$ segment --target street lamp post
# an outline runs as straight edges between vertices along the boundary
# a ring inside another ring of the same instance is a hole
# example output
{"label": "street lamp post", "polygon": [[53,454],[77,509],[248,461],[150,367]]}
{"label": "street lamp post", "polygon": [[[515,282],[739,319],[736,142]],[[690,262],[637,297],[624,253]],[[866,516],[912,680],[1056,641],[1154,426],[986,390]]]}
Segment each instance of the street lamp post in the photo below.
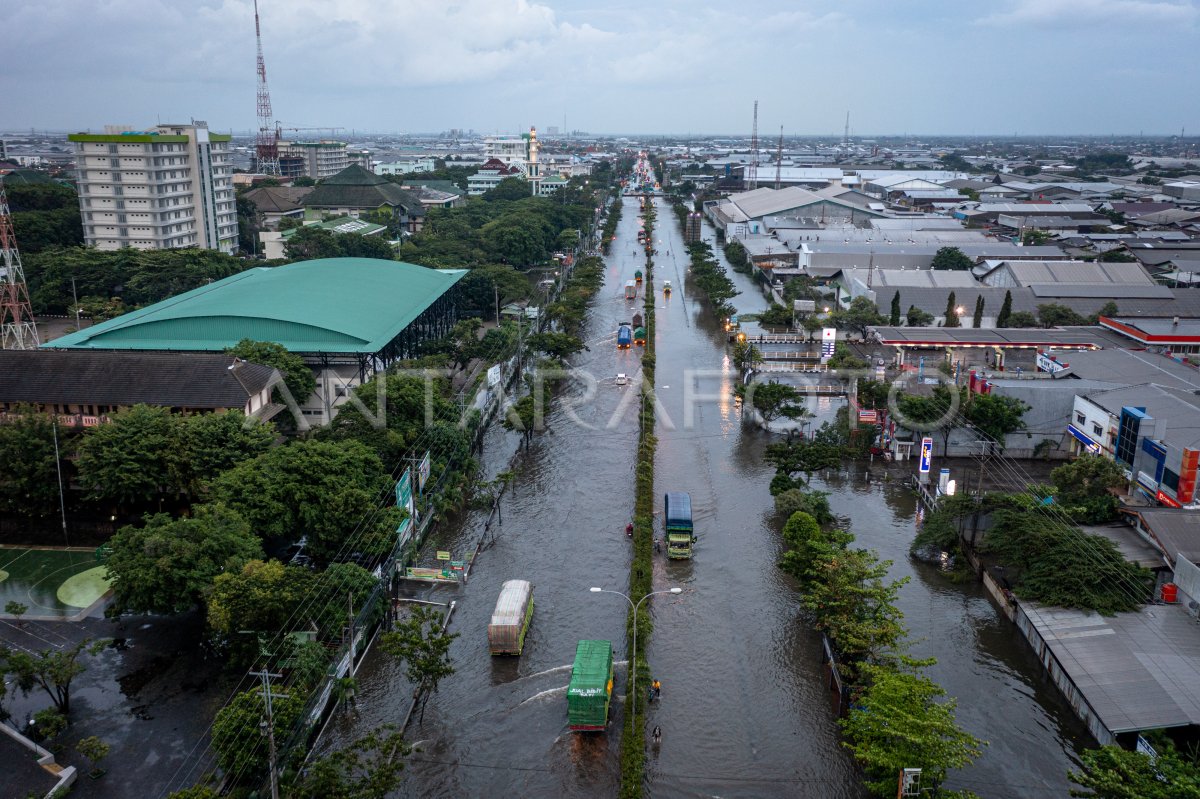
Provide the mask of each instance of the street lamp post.
{"label": "street lamp post", "polygon": [[631,707],[631,716],[636,719],[636,702],[637,698],[636,681],[637,625],[637,616],[641,603],[652,596],[662,594],[678,594],[682,592],[681,588],[676,587],[665,590],[652,592],[645,595],[635,604],[630,597],[620,592],[608,590],[597,587],[590,587],[590,593],[608,593],[620,596],[628,602],[633,609],[633,632],[632,651],[629,656]]}

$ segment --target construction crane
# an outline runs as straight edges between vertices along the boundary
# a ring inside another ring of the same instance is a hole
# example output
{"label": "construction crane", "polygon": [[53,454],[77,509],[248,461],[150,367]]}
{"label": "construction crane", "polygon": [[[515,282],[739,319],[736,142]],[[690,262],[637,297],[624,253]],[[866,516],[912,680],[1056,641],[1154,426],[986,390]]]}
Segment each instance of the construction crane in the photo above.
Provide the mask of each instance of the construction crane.
{"label": "construction crane", "polygon": [[777,190],[781,189],[781,173],[782,161],[783,139],[783,126],[781,126],[777,150],[777,161],[774,188]]}
{"label": "construction crane", "polygon": [[758,101],[754,100],[753,122],[751,148],[751,160],[747,170],[746,186],[747,190],[753,190],[757,188],[758,142],[757,124],[758,122]]}
{"label": "construction crane", "polygon": [[345,129],[342,127],[333,127],[329,126],[315,127],[297,127],[283,126],[276,120],[276,141],[282,140],[282,135],[283,131],[301,132],[304,131],[328,131],[331,135]]}
{"label": "construction crane", "polygon": [[258,172],[275,176],[280,174],[278,151],[278,134],[274,120],[266,73],[262,44],[257,0],[254,0],[255,21],[257,50],[257,116],[259,125],[256,140],[256,168]]}
{"label": "construction crane", "polygon": [[39,347],[40,341],[32,310],[3,182],[0,178],[0,349],[35,349]]}

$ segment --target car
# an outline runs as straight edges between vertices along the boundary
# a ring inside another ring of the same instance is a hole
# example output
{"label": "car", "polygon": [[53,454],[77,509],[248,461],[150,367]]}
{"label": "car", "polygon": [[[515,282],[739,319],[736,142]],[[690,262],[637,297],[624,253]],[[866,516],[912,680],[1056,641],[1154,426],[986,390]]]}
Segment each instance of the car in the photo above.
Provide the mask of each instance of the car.
{"label": "car", "polygon": [[615,379],[616,385],[622,386],[627,385],[629,381],[627,375],[624,373],[618,373]]}

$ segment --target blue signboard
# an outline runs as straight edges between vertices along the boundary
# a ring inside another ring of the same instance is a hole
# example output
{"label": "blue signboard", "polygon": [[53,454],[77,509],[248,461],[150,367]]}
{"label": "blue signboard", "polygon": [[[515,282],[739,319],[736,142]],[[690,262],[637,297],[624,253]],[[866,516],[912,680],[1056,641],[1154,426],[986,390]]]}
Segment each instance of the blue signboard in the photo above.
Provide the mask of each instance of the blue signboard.
{"label": "blue signboard", "polygon": [[931,461],[932,455],[933,439],[929,437],[924,437],[921,442],[919,469],[920,473],[927,474],[931,471]]}

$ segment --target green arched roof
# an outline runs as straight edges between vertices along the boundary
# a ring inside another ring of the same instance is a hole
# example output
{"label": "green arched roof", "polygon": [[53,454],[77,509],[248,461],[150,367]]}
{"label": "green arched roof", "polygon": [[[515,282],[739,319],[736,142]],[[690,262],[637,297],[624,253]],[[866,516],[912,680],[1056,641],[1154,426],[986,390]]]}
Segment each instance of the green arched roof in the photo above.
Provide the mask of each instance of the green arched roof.
{"label": "green arched roof", "polygon": [[44,345],[50,348],[220,351],[246,338],[276,342],[297,353],[376,353],[384,347],[463,276],[466,270],[436,270],[402,262],[361,258],[335,258],[300,262],[278,267],[257,267],[52,341]]}

